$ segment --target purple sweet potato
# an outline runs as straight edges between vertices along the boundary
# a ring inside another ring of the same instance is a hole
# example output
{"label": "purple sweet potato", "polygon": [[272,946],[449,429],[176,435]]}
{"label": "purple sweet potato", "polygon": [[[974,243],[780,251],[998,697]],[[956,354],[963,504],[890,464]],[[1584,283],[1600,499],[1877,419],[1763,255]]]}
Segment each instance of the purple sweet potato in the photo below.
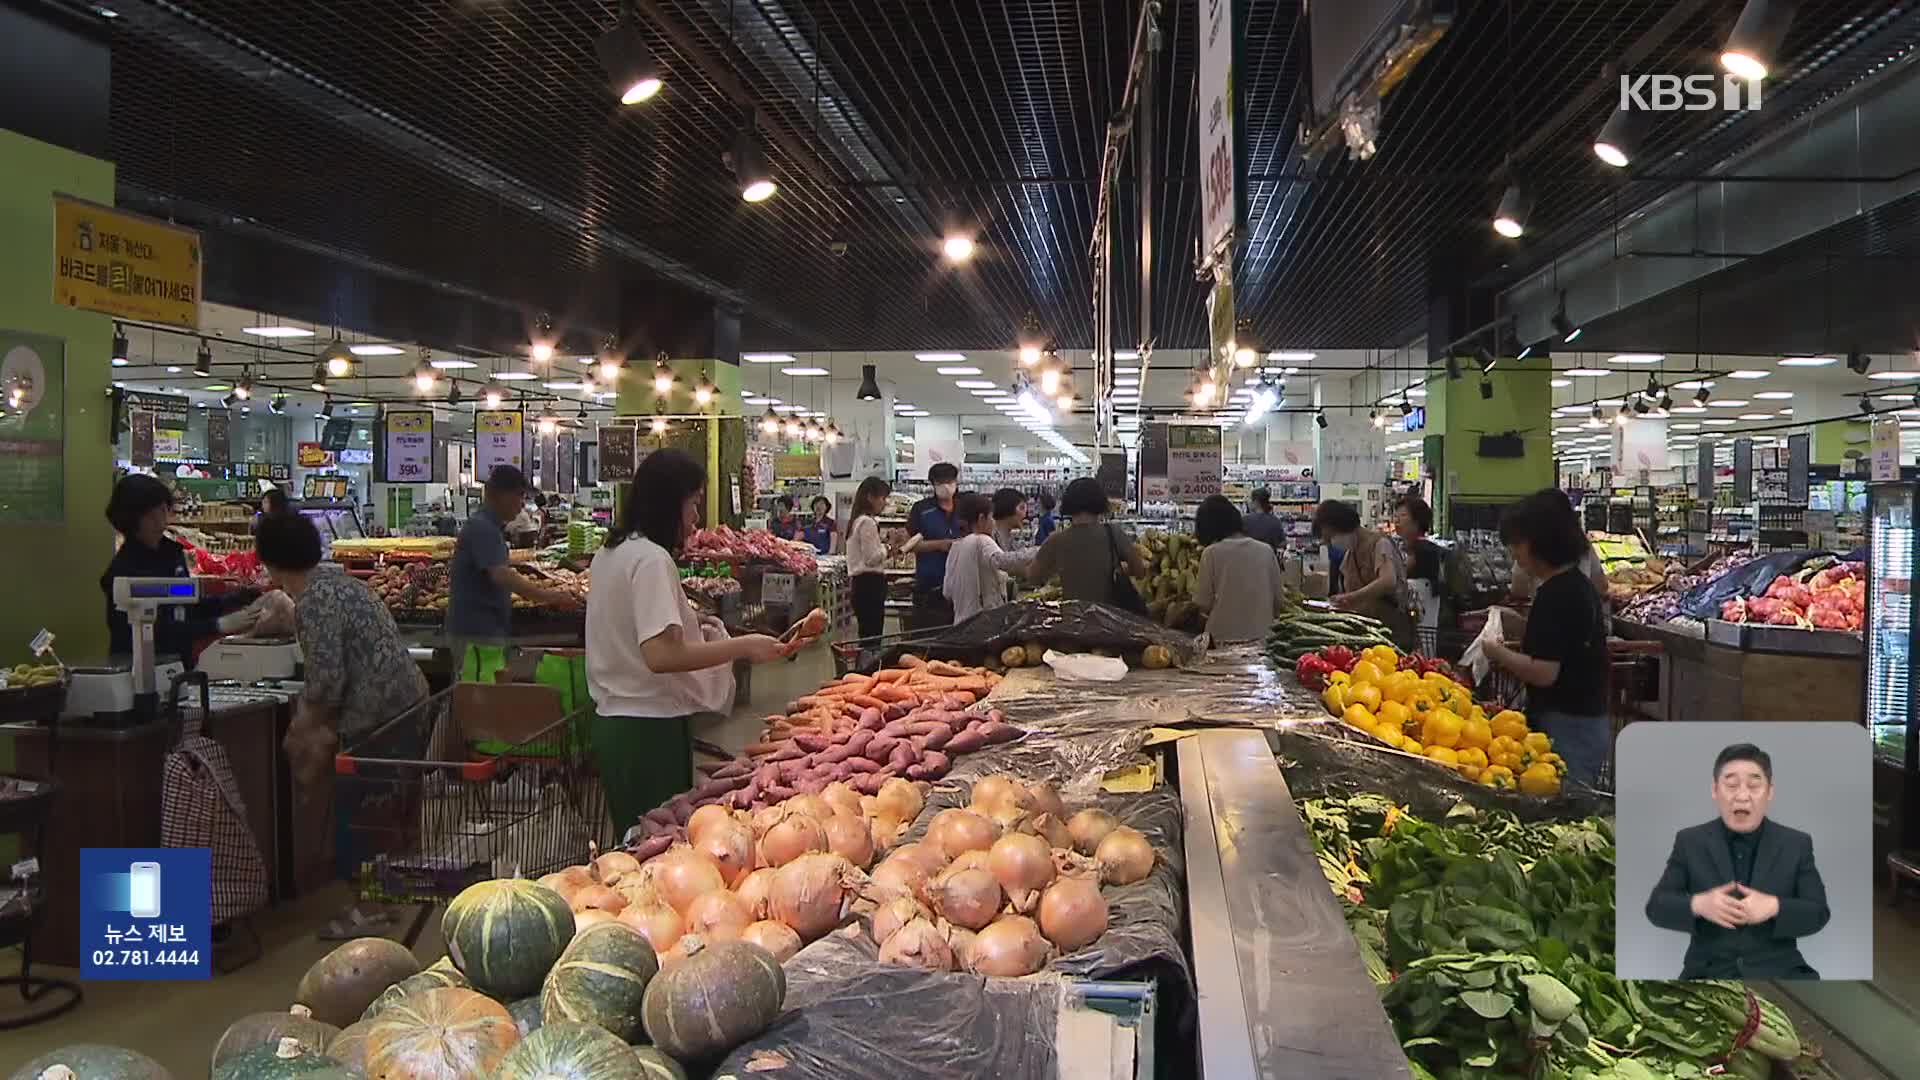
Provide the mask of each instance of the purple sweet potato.
{"label": "purple sweet potato", "polygon": [[801,793],[818,795],[826,788],[831,780],[830,776],[815,772],[802,777],[794,784],[795,790]]}
{"label": "purple sweet potato", "polygon": [[856,792],[863,795],[877,795],[885,779],[877,772],[867,772],[856,776],[848,782],[850,787]]}
{"label": "purple sweet potato", "polygon": [[868,742],[863,752],[863,756],[882,762],[886,761],[891,755],[895,747],[901,744],[901,739],[895,736],[877,735]]}
{"label": "purple sweet potato", "polygon": [[796,796],[799,792],[797,788],[772,785],[765,789],[764,795],[767,800],[774,803],[781,802]]}
{"label": "purple sweet potato", "polygon": [[938,752],[928,752],[920,761],[908,769],[907,776],[914,780],[936,780],[942,778],[947,772],[950,766],[949,758],[945,754]]}
{"label": "purple sweet potato", "polygon": [[744,784],[745,778],[736,778],[732,779],[711,779],[697,786],[691,793],[692,801],[697,804],[704,804],[722,796]]}
{"label": "purple sweet potato", "polygon": [[829,747],[815,755],[814,760],[817,764],[831,765],[844,761],[850,757],[854,756],[855,750],[851,745],[842,743]]}
{"label": "purple sweet potato", "polygon": [[[919,759],[919,754],[914,747],[906,743],[901,743],[895,747],[889,759],[888,764],[897,773],[903,773]],[[682,818],[680,823],[684,824],[686,818]]]}
{"label": "purple sweet potato", "polygon": [[752,807],[760,792],[760,787],[757,780],[751,780],[748,785],[732,793],[731,806],[737,810],[746,810]]}
{"label": "purple sweet potato", "polygon": [[907,741],[908,745],[912,748],[916,758],[927,749],[927,737],[919,735],[909,735]]}
{"label": "purple sweet potato", "polygon": [[861,712],[858,722],[860,728],[868,730],[878,730],[884,726],[885,718],[882,710],[868,706]]}
{"label": "purple sweet potato", "polygon": [[760,760],[768,762],[781,762],[801,757],[806,752],[790,739],[783,743],[780,747]]}
{"label": "purple sweet potato", "polygon": [[852,774],[865,774],[878,772],[882,767],[878,762],[862,757],[853,757],[842,763]]}
{"label": "purple sweet potato", "polygon": [[628,850],[637,860],[644,862],[666,851],[671,845],[674,839],[673,835],[669,833],[660,833],[649,837]]}
{"label": "purple sweet potato", "polygon": [[948,745],[952,737],[952,728],[945,725],[932,725],[933,730],[924,736],[925,745],[930,750],[939,750]]}
{"label": "purple sweet potato", "polygon": [[695,808],[692,800],[688,794],[683,794],[675,797],[668,805],[674,816],[675,824],[682,826],[686,825],[690,819]]}
{"label": "purple sweet potato", "polygon": [[748,760],[736,759],[723,764],[711,774],[714,779],[726,779],[749,776],[754,766]]}
{"label": "purple sweet potato", "polygon": [[871,741],[875,736],[875,731],[861,729],[851,733],[847,740],[845,745],[851,749],[854,756],[858,756],[864,753]]}
{"label": "purple sweet potato", "polygon": [[973,727],[954,736],[948,741],[943,749],[952,754],[965,753],[976,751],[988,744],[985,735],[978,727]]}
{"label": "purple sweet potato", "polygon": [[1020,737],[1024,733],[1019,729],[999,721],[991,721],[975,729],[983,735],[987,743],[991,745],[1011,741]]}
{"label": "purple sweet potato", "polygon": [[809,752],[818,752],[826,749],[831,743],[831,737],[823,734],[805,733],[796,733],[793,737],[794,744],[802,750]]}
{"label": "purple sweet potato", "polygon": [[670,804],[661,806],[647,812],[644,816],[644,820],[667,826],[675,825],[674,814]]}
{"label": "purple sweet potato", "polygon": [[911,734],[910,722],[904,719],[891,722],[881,729],[880,735],[884,737],[903,738]]}
{"label": "purple sweet potato", "polygon": [[889,704],[882,714],[887,723],[903,718],[908,715],[915,706],[910,702],[898,702]]}

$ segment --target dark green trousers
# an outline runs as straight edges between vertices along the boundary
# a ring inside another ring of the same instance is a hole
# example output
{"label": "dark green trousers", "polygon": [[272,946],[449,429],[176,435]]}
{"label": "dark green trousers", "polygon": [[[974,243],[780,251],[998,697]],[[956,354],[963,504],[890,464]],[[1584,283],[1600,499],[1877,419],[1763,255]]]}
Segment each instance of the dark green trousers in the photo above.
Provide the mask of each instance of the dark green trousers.
{"label": "dark green trousers", "polygon": [[692,788],[692,739],[689,716],[666,718],[596,715],[592,722],[592,751],[606,794],[606,801],[616,841],[648,811]]}

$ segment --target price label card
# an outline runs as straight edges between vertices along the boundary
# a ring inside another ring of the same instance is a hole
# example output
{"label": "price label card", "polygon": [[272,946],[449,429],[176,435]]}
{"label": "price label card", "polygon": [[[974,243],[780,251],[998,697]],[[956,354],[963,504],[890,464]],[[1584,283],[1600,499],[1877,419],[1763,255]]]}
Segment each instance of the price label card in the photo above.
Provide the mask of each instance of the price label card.
{"label": "price label card", "polygon": [[387,482],[412,483],[428,483],[432,477],[433,413],[428,410],[390,410],[385,417],[386,441],[386,459],[385,478]]}
{"label": "price label card", "polygon": [[762,581],[762,602],[769,605],[790,605],[793,601],[795,589],[795,578],[792,574],[777,572],[764,574]]}

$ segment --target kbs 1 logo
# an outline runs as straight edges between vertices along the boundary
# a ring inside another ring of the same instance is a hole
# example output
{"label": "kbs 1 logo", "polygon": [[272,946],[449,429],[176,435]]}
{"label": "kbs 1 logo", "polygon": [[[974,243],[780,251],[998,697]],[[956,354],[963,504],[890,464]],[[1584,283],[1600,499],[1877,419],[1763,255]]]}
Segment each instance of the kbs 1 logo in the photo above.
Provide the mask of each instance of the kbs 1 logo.
{"label": "kbs 1 logo", "polygon": [[1682,111],[1758,111],[1762,104],[1762,83],[1730,75],[1623,74],[1619,78],[1619,110],[1663,112]]}

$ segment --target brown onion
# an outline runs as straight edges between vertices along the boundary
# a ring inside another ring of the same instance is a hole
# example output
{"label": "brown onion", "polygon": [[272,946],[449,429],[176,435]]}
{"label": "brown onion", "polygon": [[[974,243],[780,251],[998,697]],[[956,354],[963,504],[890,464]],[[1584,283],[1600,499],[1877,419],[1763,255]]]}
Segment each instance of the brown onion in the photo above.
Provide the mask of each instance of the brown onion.
{"label": "brown onion", "polygon": [[1027,819],[1021,830],[1040,836],[1053,848],[1070,849],[1072,845],[1071,832],[1066,828],[1065,820],[1050,813],[1041,813]]}
{"label": "brown onion", "polygon": [[710,942],[721,942],[737,940],[748,925],[755,921],[745,902],[737,894],[724,890],[716,890],[700,896],[690,905],[686,915],[686,928],[688,933],[696,934]]}
{"label": "brown onion", "polygon": [[1045,937],[1063,952],[1072,952],[1094,941],[1106,930],[1108,923],[1108,905],[1096,882],[1086,876],[1061,877],[1047,888],[1042,896],[1038,911],[1038,922]]}
{"label": "brown onion", "polygon": [[877,853],[885,852],[892,848],[906,828],[906,822],[883,815],[870,819],[870,829]]}
{"label": "brown onion", "polygon": [[689,842],[696,844],[706,828],[718,822],[738,820],[725,806],[717,803],[702,806],[694,810],[686,825],[686,832]]}
{"label": "brown onion", "polygon": [[774,956],[776,960],[783,963],[797,953],[803,944],[800,937],[794,930],[783,923],[771,920],[761,920],[748,925],[742,933],[740,940],[759,946]]}
{"label": "brown onion", "polygon": [[828,785],[820,795],[834,809],[836,814],[858,818],[867,816],[863,810],[862,797],[843,781],[837,781]]}
{"label": "brown onion", "polygon": [[971,788],[971,803],[986,813],[1010,804],[1018,804],[1025,789],[1016,781],[1004,775],[995,775],[981,778]]}
{"label": "brown onion", "polygon": [[788,812],[785,802],[763,807],[753,813],[750,819],[750,824],[757,842],[768,830],[785,818]]}
{"label": "brown onion", "polygon": [[913,782],[895,776],[885,782],[875,797],[878,816],[885,816],[901,821],[910,821],[917,817],[924,806],[924,795]]}
{"label": "brown onion", "polygon": [[1126,885],[1144,879],[1154,866],[1155,852],[1143,834],[1129,827],[1119,826],[1114,829],[1099,843],[1094,856],[1099,866],[1102,881],[1109,884]]}
{"label": "brown onion", "polygon": [[767,919],[769,914],[769,897],[777,870],[770,868],[759,868],[751,871],[740,879],[734,887],[734,891],[745,901],[756,920]]}
{"label": "brown onion", "polygon": [[874,853],[873,837],[869,826],[864,819],[841,814],[834,814],[823,825],[829,852],[841,856],[860,869],[865,869],[871,865]]}
{"label": "brown onion", "polygon": [[914,967],[932,971],[952,971],[955,965],[952,950],[944,935],[930,923],[923,919],[915,919],[899,929],[879,949],[879,960],[884,963]]}
{"label": "brown onion", "polygon": [[594,908],[576,912],[574,918],[576,934],[601,923],[618,921],[616,916],[612,913],[601,909]]}
{"label": "brown onion", "polygon": [[989,854],[989,865],[994,876],[1011,898],[1045,888],[1054,879],[1055,871],[1051,848],[1044,839],[1027,833],[1011,833],[995,842]]}
{"label": "brown onion", "polygon": [[930,875],[937,874],[946,867],[948,860],[936,846],[926,842],[903,844],[888,857],[892,859],[900,859],[911,862],[925,870]]}
{"label": "brown onion", "polygon": [[975,931],[943,923],[942,929],[955,958],[955,970],[970,970],[968,958],[977,938]]}
{"label": "brown onion", "polygon": [[694,900],[708,892],[726,887],[721,871],[707,858],[687,845],[677,845],[648,864],[654,884],[661,897],[684,916]]}
{"label": "brown onion", "polygon": [[948,809],[936,814],[928,828],[924,843],[938,850],[946,861],[970,850],[985,850],[993,845],[999,831],[988,818],[968,810]]}
{"label": "brown onion", "polygon": [[924,905],[929,899],[928,891],[932,877],[924,866],[911,859],[902,859],[897,853],[881,862],[874,870],[871,877],[877,898],[888,899],[895,897],[905,897]]}
{"label": "brown onion", "polygon": [[628,899],[621,893],[606,885],[595,883],[578,890],[573,895],[570,905],[576,912],[587,909],[600,909],[617,916],[628,904]]}
{"label": "brown onion", "polygon": [[692,846],[711,861],[720,871],[724,880],[729,888],[753,869],[754,845],[750,826],[736,819],[729,818],[711,821],[702,833],[692,838]]}
{"label": "brown onion", "polygon": [[983,850],[975,850],[962,853],[952,861],[943,873],[949,874],[968,869],[990,869],[989,851]]}
{"label": "brown onion", "polygon": [[641,872],[624,875],[621,880],[610,887],[625,898],[629,907],[646,905],[665,902],[660,896],[653,876],[643,868]]}
{"label": "brown onion", "polygon": [[583,866],[574,866],[540,877],[537,883],[553,890],[571,903],[573,897],[579,890],[595,883],[588,868]]}
{"label": "brown onion", "polygon": [[634,929],[647,938],[657,952],[667,949],[685,933],[686,922],[679,912],[663,901],[657,899],[652,902],[631,904],[619,914],[618,920]]}
{"label": "brown onion", "polygon": [[1043,782],[1026,786],[1030,797],[1029,807],[1034,813],[1049,814],[1064,822],[1069,816],[1064,802],[1051,784]]}
{"label": "brown onion", "polygon": [[884,944],[899,928],[916,919],[928,918],[928,914],[919,903],[909,896],[896,896],[882,902],[875,910],[872,917],[872,935],[876,944]]}
{"label": "brown onion", "polygon": [[788,811],[802,813],[822,823],[835,816],[836,812],[832,804],[821,795],[815,794],[800,794],[785,801],[784,806]]}
{"label": "brown onion", "polygon": [[1073,841],[1072,847],[1082,855],[1093,855],[1104,838],[1119,825],[1118,819],[1111,813],[1096,807],[1079,811],[1068,820],[1068,829]]}
{"label": "brown onion", "polygon": [[978,930],[989,924],[999,913],[1004,901],[1003,892],[992,873],[983,869],[967,869],[944,874],[929,890],[935,912],[951,923],[969,930]]}
{"label": "brown onion", "polygon": [[770,894],[770,917],[791,927],[805,940],[810,941],[827,933],[845,919],[854,895],[852,890],[858,879],[858,871],[842,858],[832,854],[810,853],[799,857],[778,870]]}
{"label": "brown onion", "polygon": [[784,812],[780,820],[769,827],[761,838],[759,850],[763,862],[770,867],[782,867],[809,852],[824,852],[827,848],[825,831],[821,823],[810,815],[790,810]]}
{"label": "brown onion", "polygon": [[600,854],[592,863],[592,872],[603,883],[611,885],[617,882],[623,875],[637,871],[640,867],[640,861],[629,852],[621,850],[612,850]]}
{"label": "brown onion", "polygon": [[1013,977],[1029,975],[1039,970],[1047,958],[1048,944],[1034,920],[1018,915],[1004,916],[977,933],[967,958],[969,969],[983,975]]}

